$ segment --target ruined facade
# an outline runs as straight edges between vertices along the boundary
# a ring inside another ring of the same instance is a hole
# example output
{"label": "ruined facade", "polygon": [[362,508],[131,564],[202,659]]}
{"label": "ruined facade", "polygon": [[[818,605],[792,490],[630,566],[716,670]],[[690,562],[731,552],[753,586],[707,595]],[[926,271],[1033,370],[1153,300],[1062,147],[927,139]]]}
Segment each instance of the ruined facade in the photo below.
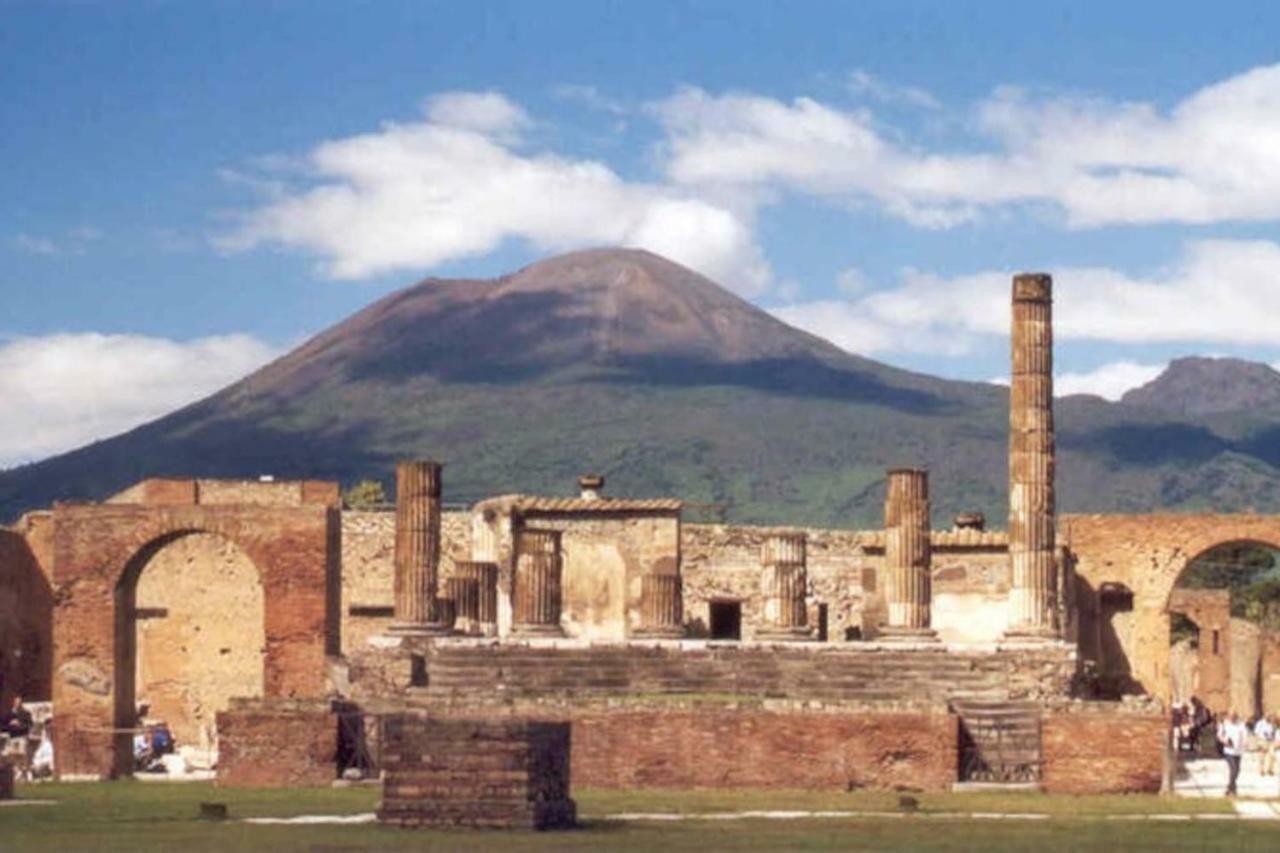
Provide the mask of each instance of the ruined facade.
{"label": "ruined facade", "polygon": [[[887,474],[885,528],[862,531],[684,523],[680,500],[613,497],[600,476],[583,477],[574,498],[506,494],[457,512],[441,507],[442,466],[422,459],[401,464],[396,512],[340,511],[336,484],[149,479],[102,504],[60,504],[0,532],[0,691],[54,700],[59,772],[68,777],[129,773],[127,746],[141,701],[170,722],[181,741],[217,744],[227,782],[292,784],[324,778],[331,699],[356,716],[397,714],[409,705],[443,717],[486,715],[573,723],[575,780],[596,785],[919,785],[943,789],[962,775],[956,756],[985,761],[964,702],[1011,703],[1032,721],[1038,764],[1013,770],[1056,790],[1145,790],[1158,783],[1163,718],[1148,705],[1079,702],[1105,692],[1169,697],[1169,613],[1207,607],[1173,591],[1189,559],[1225,541],[1280,543],[1280,517],[1195,515],[1057,516],[1054,493],[1051,285],[1046,275],[1014,279],[1009,532],[986,530],[980,518],[960,517],[952,529],[930,529],[927,471],[899,468]],[[1265,703],[1279,702],[1280,642],[1259,636]],[[1085,771],[1117,737],[1137,747],[1110,776]],[[264,754],[280,739],[282,759],[273,763]]]}

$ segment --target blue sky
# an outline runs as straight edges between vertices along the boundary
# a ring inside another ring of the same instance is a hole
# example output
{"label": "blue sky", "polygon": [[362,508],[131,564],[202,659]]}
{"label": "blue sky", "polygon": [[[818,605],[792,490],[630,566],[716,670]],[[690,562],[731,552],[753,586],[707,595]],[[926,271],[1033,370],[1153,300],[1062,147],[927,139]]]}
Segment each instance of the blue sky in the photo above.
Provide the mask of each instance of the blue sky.
{"label": "blue sky", "polygon": [[988,380],[1006,371],[1003,305],[1010,271],[1044,268],[1058,279],[1060,388],[1118,395],[1182,353],[1216,353],[1280,361],[1280,65],[1280,8],[1273,4],[597,2],[377,3],[0,3],[0,391],[0,465],[33,459],[124,428],[217,387],[380,296],[426,275],[495,276],[553,252],[606,242],[648,247],[693,266],[787,320],[882,361],[943,375]]}

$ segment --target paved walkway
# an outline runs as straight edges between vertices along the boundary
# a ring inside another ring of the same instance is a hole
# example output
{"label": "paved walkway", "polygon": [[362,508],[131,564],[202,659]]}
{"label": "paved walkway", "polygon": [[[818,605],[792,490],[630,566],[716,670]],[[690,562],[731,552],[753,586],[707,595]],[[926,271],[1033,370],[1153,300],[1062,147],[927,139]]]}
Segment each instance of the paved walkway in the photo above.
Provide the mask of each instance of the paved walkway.
{"label": "paved walkway", "polygon": [[[1224,797],[1228,776],[1228,771],[1225,759],[1214,757],[1181,760],[1173,789],[1178,796],[1193,797]],[[1245,756],[1237,786],[1238,798],[1242,800],[1267,800],[1280,798],[1280,776],[1261,776],[1261,756],[1251,754]]]}

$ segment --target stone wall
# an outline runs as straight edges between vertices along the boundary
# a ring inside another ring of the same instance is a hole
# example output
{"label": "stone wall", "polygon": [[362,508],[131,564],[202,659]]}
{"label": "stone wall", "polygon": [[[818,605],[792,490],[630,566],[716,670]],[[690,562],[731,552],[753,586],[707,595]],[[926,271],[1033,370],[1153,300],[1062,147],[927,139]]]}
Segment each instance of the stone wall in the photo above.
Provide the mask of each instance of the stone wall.
{"label": "stone wall", "polygon": [[[353,653],[365,648],[370,637],[383,633],[393,622],[394,593],[395,512],[346,511],[342,512],[341,531],[342,588],[341,593],[341,646],[344,652]],[[468,512],[453,511],[442,513],[440,579],[451,577],[455,561],[471,559],[471,518]]]}
{"label": "stone wall", "polygon": [[338,730],[337,719],[326,703],[311,702],[251,701],[235,701],[230,708],[217,714],[217,725],[220,735],[217,780],[218,785],[237,787],[275,787],[328,786],[336,779]]}
{"label": "stone wall", "polygon": [[104,504],[56,506],[53,515],[54,648],[52,698],[56,708],[55,745],[60,775],[104,777],[129,772],[132,763],[127,736],[118,737],[114,731],[133,725],[136,708],[133,597],[137,580],[150,557],[170,542],[200,531],[234,542],[256,566],[263,589],[263,694],[270,696],[322,696],[325,691],[325,653],[330,644],[331,582],[336,570],[336,512],[321,505],[290,507]]}
{"label": "stone wall", "polygon": [[852,715],[803,711],[786,713],[728,708],[713,710],[574,714],[574,778],[581,784],[598,787],[787,788],[947,790],[955,780],[958,730],[956,717],[942,713],[861,713]]}
{"label": "stone wall", "polygon": [[[984,643],[997,641],[1007,625],[1007,594],[1010,585],[1006,541],[1001,534],[936,531],[933,536],[933,626],[943,641],[954,643]],[[820,607],[826,606],[827,640],[840,640],[856,635],[869,639],[887,618],[881,574],[884,560],[883,536],[881,531],[853,531],[804,528],[807,537],[809,625],[820,626]],[[706,636],[711,602],[740,601],[743,639],[753,639],[762,614],[760,551],[764,539],[779,528],[727,525],[685,524],[681,532],[686,620],[693,636]]]}
{"label": "stone wall", "polygon": [[23,517],[13,528],[0,528],[0,707],[8,709],[15,693],[36,701],[47,701],[51,695],[53,594],[46,568],[51,566],[52,526],[48,513],[34,513]]}
{"label": "stone wall", "polygon": [[379,821],[406,827],[459,827],[539,830],[572,827],[576,821],[576,807],[570,796],[570,726],[563,722],[540,722],[521,719],[496,720],[428,718],[410,713],[387,717],[383,722],[385,752],[383,794],[377,814]]}
{"label": "stone wall", "polygon": [[[1280,516],[1189,513],[1149,515],[1064,515],[1058,521],[1063,540],[1074,555],[1081,623],[1080,638],[1081,655],[1118,680],[1128,682],[1131,692],[1147,692],[1168,701],[1172,684],[1169,669],[1169,603],[1172,592],[1188,563],[1215,546],[1237,542],[1257,542],[1280,548]],[[1131,592],[1131,604],[1121,611],[1102,612],[1098,594],[1109,583]]]}
{"label": "stone wall", "polygon": [[1089,703],[1076,708],[1047,712],[1042,719],[1041,734],[1044,790],[1050,793],[1074,794],[1153,793],[1160,791],[1163,753],[1168,731],[1168,719],[1162,714],[1126,712],[1107,703]]}
{"label": "stone wall", "polygon": [[227,708],[232,697],[261,697],[263,689],[263,652],[265,644],[263,587],[256,567],[243,551],[233,543],[215,535],[198,533],[183,537],[159,549],[141,570],[136,593],[137,632],[136,695],[139,703],[150,705],[149,717],[167,722],[179,745],[210,747],[216,742],[215,714]]}
{"label": "stone wall", "polygon": [[1244,619],[1231,618],[1227,632],[1229,639],[1227,651],[1229,655],[1229,705],[1223,708],[1237,711],[1245,720],[1251,718],[1261,710],[1260,682],[1262,651],[1262,632],[1259,626]]}
{"label": "stone wall", "polygon": [[[1190,691],[1180,696],[1175,689],[1170,694],[1172,698],[1189,700],[1193,694],[1214,711],[1226,711],[1232,704],[1232,676],[1235,669],[1232,621],[1230,614],[1230,592],[1226,590],[1200,589],[1174,589],[1170,595],[1169,612],[1182,614],[1195,623],[1199,631],[1196,646],[1196,677]],[[1179,680],[1179,674],[1173,671],[1173,652],[1170,653],[1170,675],[1171,687]]]}

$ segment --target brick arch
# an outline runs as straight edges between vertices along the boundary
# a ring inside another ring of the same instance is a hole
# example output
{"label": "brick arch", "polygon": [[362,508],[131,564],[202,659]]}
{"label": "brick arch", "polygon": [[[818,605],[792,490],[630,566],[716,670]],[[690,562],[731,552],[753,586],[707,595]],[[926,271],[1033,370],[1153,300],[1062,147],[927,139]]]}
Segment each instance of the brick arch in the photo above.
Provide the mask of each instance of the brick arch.
{"label": "brick arch", "polygon": [[[241,614],[257,620],[265,633],[266,625],[265,586],[266,574],[259,563],[250,556],[244,546],[225,534],[204,529],[183,527],[160,534],[145,544],[126,560],[116,584],[114,599],[115,629],[115,657],[113,667],[114,725],[120,734],[115,743],[117,769],[122,775],[132,769],[132,744],[130,736],[123,731],[136,725],[138,674],[137,668],[139,631],[136,601],[139,583],[157,556],[169,546],[191,535],[207,535],[234,546],[252,568],[262,603],[254,614]],[[262,695],[265,683],[265,665],[259,675],[256,695]]]}
{"label": "brick arch", "polygon": [[60,774],[67,776],[115,776],[128,772],[128,759],[116,730],[124,722],[117,710],[117,663],[121,650],[120,591],[135,581],[147,559],[167,543],[196,532],[217,535],[237,545],[257,568],[263,588],[266,641],[263,694],[272,697],[316,697],[324,693],[324,657],[331,644],[330,575],[337,562],[337,519],[332,511],[321,505],[290,506],[101,504],[55,506],[53,579],[55,597],[53,683],[55,744]]}
{"label": "brick arch", "polygon": [[[1280,548],[1280,515],[1173,513],[1144,515],[1068,515],[1060,520],[1065,542],[1074,559],[1074,570],[1087,593],[1093,593],[1093,618],[1098,619],[1096,592],[1106,583],[1121,584],[1133,591],[1133,614],[1128,620],[1128,635],[1119,639],[1135,684],[1147,693],[1169,700],[1168,609],[1171,595],[1189,562],[1216,546],[1238,542],[1254,542]],[[1082,656],[1097,659],[1102,669],[1115,662],[1100,659],[1097,642],[1088,633],[1106,629],[1104,624],[1086,628],[1083,619],[1080,639]]]}

